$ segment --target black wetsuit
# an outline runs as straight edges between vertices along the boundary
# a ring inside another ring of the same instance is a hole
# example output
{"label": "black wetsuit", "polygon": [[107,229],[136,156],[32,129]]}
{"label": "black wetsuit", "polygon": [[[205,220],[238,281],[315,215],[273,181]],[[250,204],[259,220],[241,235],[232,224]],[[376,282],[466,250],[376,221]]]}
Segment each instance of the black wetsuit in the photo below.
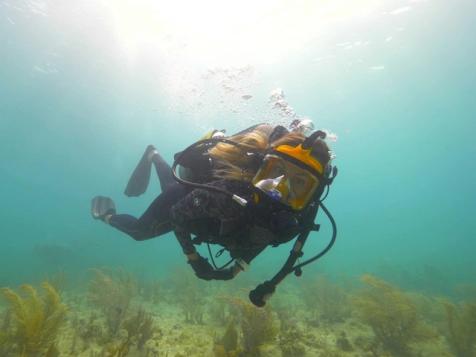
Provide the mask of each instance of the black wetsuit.
{"label": "black wetsuit", "polygon": [[[274,245],[289,241],[300,232],[300,217],[281,207],[273,207],[271,202],[267,202],[265,197],[260,204],[250,204],[245,208],[241,206],[228,195],[208,189],[192,188],[175,181],[170,166],[159,156],[154,156],[154,164],[161,183],[162,193],[155,199],[142,216],[138,219],[130,215],[122,214],[113,215],[109,221],[111,225],[139,241],[150,239],[167,233],[173,230],[185,254],[195,252],[194,242],[207,242],[221,245],[228,250],[233,258],[241,259],[248,263],[265,248],[270,245]],[[216,186],[238,195],[253,203],[253,189],[249,183],[240,181],[224,179],[206,182],[209,185]],[[210,161],[207,155],[200,154],[191,160],[196,168],[210,172]],[[191,233],[196,237],[192,243]],[[202,176],[201,180],[207,180]]]}
{"label": "black wetsuit", "polygon": [[[179,227],[180,229],[177,237],[185,253],[188,254],[194,251],[190,233],[196,236],[195,242],[207,242],[220,245],[226,248],[233,258],[240,258],[248,263],[267,246],[277,239],[276,235],[264,227],[266,223],[258,223],[262,220],[257,213],[257,207],[249,208],[244,208],[232,200],[230,196],[215,191],[204,189],[194,189],[174,181],[155,199],[139,219],[127,214],[121,214],[113,215],[109,221],[111,225],[139,241],[150,239],[172,231]],[[230,180],[221,180],[208,183],[211,185],[223,188],[248,200],[252,200],[250,187],[248,183]]]}
{"label": "black wetsuit", "polygon": [[136,240],[140,241],[150,239],[172,231],[173,227],[170,214],[170,208],[189,193],[192,189],[180,184],[174,179],[171,168],[159,155],[153,156],[153,163],[160,181],[162,193],[152,202],[148,208],[139,219],[133,216],[126,214],[118,214],[111,217],[109,223],[114,227],[129,235]]}

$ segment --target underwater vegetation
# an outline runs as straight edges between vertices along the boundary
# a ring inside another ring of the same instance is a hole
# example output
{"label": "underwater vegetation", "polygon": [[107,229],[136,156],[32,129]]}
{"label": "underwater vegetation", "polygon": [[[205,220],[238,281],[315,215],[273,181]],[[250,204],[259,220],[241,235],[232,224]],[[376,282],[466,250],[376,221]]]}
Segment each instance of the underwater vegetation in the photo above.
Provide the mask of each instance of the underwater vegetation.
{"label": "underwater vegetation", "polygon": [[448,300],[444,298],[440,297],[429,296],[421,293],[410,292],[406,292],[406,295],[409,297],[416,307],[419,315],[424,319],[424,321],[432,326],[437,330],[439,334],[443,335],[447,330],[447,315],[445,309],[445,304]]}
{"label": "underwater vegetation", "polygon": [[[314,336],[305,331],[304,325],[299,321],[305,321],[298,316],[298,309],[294,307],[286,312],[284,305],[285,298],[279,299],[279,308],[275,309],[274,304],[269,304],[264,308],[257,308],[244,298],[239,298],[232,295],[221,296],[217,300],[216,296],[213,300],[224,302],[224,306],[220,303],[220,319],[213,319],[217,324],[226,327],[223,334],[219,334],[219,338],[215,338],[214,345],[214,357],[249,356],[270,356],[293,357],[311,355],[306,353],[307,346],[320,344],[314,340]],[[331,355],[336,350],[327,347],[322,349],[323,356]],[[222,323],[224,318],[228,323]]]}
{"label": "underwater vegetation", "polygon": [[209,304],[208,313],[211,320],[215,323],[223,326],[227,325],[231,317],[230,314],[230,310],[229,297],[221,295],[214,295],[213,298],[214,304]]}
{"label": "underwater vegetation", "polygon": [[146,301],[150,301],[152,303],[156,304],[160,302],[160,298],[163,294],[162,293],[162,283],[157,280],[147,280],[145,281],[139,281],[139,293]]}
{"label": "underwater vegetation", "polygon": [[274,341],[278,333],[277,325],[270,307],[258,308],[245,300],[237,298],[232,298],[231,302],[235,309],[242,336],[242,345],[243,353],[248,356],[259,356],[261,347],[266,344]]}
{"label": "underwater vegetation", "polygon": [[119,340],[110,344],[103,350],[106,356],[111,357],[120,357],[127,356],[134,345],[138,351],[142,351],[146,342],[152,337],[155,331],[154,325],[154,321],[150,314],[141,309],[139,309],[136,313],[125,319],[121,326],[125,333],[121,336]]}
{"label": "underwater vegetation", "polygon": [[363,275],[359,284],[341,279],[337,283],[320,275],[291,280],[282,287],[265,308],[257,308],[247,300],[249,279],[243,289],[243,282],[224,284],[209,284],[198,281],[190,272],[179,269],[162,280],[153,277],[140,281],[137,276],[122,269],[89,269],[88,279],[79,284],[70,281],[70,274],[58,273],[58,289],[53,285],[56,277],[52,277],[37,289],[30,285],[24,285],[18,290],[3,288],[0,293],[0,357],[26,357],[60,356],[89,357],[199,357],[203,356],[226,357],[417,357],[475,357],[476,325],[476,304],[474,300],[462,301],[439,296],[426,295],[420,291],[405,291],[400,287],[371,275]]}
{"label": "underwater vegetation", "polygon": [[127,273],[123,270],[107,272],[99,269],[93,269],[94,276],[89,285],[88,298],[89,302],[100,310],[106,319],[109,335],[114,336],[118,332],[119,328],[127,313],[132,299],[138,292],[137,284],[132,275]]}
{"label": "underwater vegetation", "polygon": [[371,275],[364,275],[361,279],[365,286],[361,292],[355,297],[354,304],[360,319],[366,324],[370,326],[375,336],[375,348],[380,348],[387,352],[397,356],[412,356],[411,343],[426,341],[437,334],[427,325],[423,321],[418,314],[416,306],[412,301],[403,291],[392,285]]}
{"label": "underwater vegetation", "polygon": [[141,307],[133,306],[132,301],[139,298],[138,283],[132,275],[121,269],[116,270],[92,269],[94,275],[90,281],[87,294],[88,303],[95,309],[86,318],[75,315],[71,320],[71,324],[74,330],[70,351],[71,355],[76,355],[80,352],[86,350],[90,344],[98,344],[102,346],[100,355],[110,357],[121,357],[129,355],[133,349],[135,355],[147,355],[144,349],[146,342],[150,340],[157,330],[154,319],[151,314]]}
{"label": "underwater vegetation", "polygon": [[476,357],[476,303],[464,303],[457,305],[446,301],[445,306],[447,317],[448,328],[447,335],[447,340],[452,350],[457,357]]}
{"label": "underwater vegetation", "polygon": [[304,356],[305,354],[305,347],[303,343],[305,340],[304,331],[302,331],[296,320],[291,320],[289,321],[281,319],[280,322],[280,327],[278,339],[278,344],[281,350],[283,357]]}
{"label": "underwater vegetation", "polygon": [[320,322],[331,323],[335,323],[340,322],[349,317],[351,312],[348,297],[343,288],[333,283],[323,275],[319,275],[304,285],[302,298],[309,312],[309,323],[319,327]]}
{"label": "underwater vegetation", "polygon": [[205,298],[206,294],[203,288],[203,282],[199,281],[192,273],[183,269],[176,269],[171,277],[172,279],[168,285],[172,287],[171,291],[175,301],[181,308],[185,318],[185,322],[193,324],[204,324],[205,305]]}
{"label": "underwater vegetation", "polygon": [[61,295],[67,286],[68,281],[66,273],[63,269],[61,269],[56,272],[52,274],[48,274],[46,275],[44,280],[48,282],[50,285],[54,287],[57,292]]}
{"label": "underwater vegetation", "polygon": [[61,301],[60,295],[50,283],[46,282],[41,284],[42,290],[40,294],[32,285],[22,285],[20,289],[22,293],[18,293],[9,288],[2,288],[1,291],[3,296],[9,304],[9,308],[0,333],[0,351],[2,356],[58,356],[58,351],[55,345],[59,330],[65,320],[67,308]]}
{"label": "underwater vegetation", "polygon": [[219,339],[215,341],[214,348],[214,353],[215,357],[232,357],[239,356],[240,351],[239,344],[239,334],[237,329],[235,320],[232,318],[227,325],[224,335]]}
{"label": "underwater vegetation", "polygon": [[140,351],[144,346],[146,341],[150,339],[154,332],[154,321],[151,315],[142,309],[138,309],[137,312],[124,322],[123,326],[127,333],[128,339],[134,342]]}

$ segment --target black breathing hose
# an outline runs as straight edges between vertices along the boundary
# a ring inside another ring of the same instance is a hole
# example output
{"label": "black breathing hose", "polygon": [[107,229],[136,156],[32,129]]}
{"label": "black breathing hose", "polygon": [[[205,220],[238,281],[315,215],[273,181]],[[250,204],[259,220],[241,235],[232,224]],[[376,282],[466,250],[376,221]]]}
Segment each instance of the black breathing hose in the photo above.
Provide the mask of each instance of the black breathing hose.
{"label": "black breathing hose", "polygon": [[266,300],[273,294],[278,284],[288,275],[294,271],[296,275],[301,274],[301,268],[315,261],[323,256],[331,249],[335,242],[337,234],[337,229],[335,221],[330,213],[321,201],[319,205],[324,211],[330,221],[332,226],[333,232],[331,239],[326,247],[316,255],[309,259],[295,266],[294,265],[297,260],[302,254],[302,248],[304,245],[311,230],[309,229],[298,236],[288,259],[278,273],[270,280],[258,285],[255,289],[250,291],[249,296],[250,301],[256,306],[262,307],[266,304]]}
{"label": "black breathing hose", "polygon": [[331,223],[333,231],[333,233],[331,239],[326,247],[319,253],[313,257],[293,267],[292,271],[296,271],[304,266],[309,264],[315,261],[323,256],[331,249],[335,242],[337,234],[337,227],[335,221],[333,217],[328,210],[321,201],[320,206],[329,219]]}

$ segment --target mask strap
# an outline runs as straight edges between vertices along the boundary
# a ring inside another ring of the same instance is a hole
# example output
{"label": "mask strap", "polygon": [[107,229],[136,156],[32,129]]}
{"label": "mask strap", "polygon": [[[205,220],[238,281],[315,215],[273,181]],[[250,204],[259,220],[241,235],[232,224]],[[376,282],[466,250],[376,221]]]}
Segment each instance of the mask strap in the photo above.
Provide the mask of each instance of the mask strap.
{"label": "mask strap", "polygon": [[302,145],[303,149],[307,149],[311,148],[315,141],[319,139],[325,139],[326,137],[326,133],[320,130],[313,132],[309,137],[307,137]]}

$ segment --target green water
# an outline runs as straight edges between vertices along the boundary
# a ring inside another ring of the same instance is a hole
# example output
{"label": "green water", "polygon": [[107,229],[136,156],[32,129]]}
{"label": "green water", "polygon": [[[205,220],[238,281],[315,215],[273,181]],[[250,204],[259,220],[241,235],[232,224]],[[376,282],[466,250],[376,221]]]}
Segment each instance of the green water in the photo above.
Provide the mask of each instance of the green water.
{"label": "green water", "polygon": [[[316,126],[338,134],[337,143],[331,143],[340,172],[326,202],[338,223],[337,245],[320,261],[303,272],[309,278],[320,272],[337,279],[357,280],[363,273],[372,273],[404,289],[460,299],[455,289],[462,285],[475,285],[476,219],[476,143],[476,92],[474,3],[463,0],[361,2],[372,9],[371,16],[345,16],[319,29],[321,18],[307,19],[312,36],[302,33],[283,39],[275,53],[255,57],[243,53],[243,43],[223,49],[229,56],[214,60],[213,54],[188,51],[194,38],[178,39],[171,29],[164,28],[158,43],[136,40],[133,52],[115,26],[112,5],[82,1],[67,4],[51,0],[42,2],[4,0],[0,2],[0,169],[1,199],[0,286],[16,286],[23,283],[35,284],[58,271],[64,271],[72,285],[87,279],[90,267],[121,267],[141,277],[166,279],[177,266],[189,268],[172,234],[140,243],[90,218],[89,200],[97,194],[113,197],[119,210],[139,216],[161,189],[154,179],[145,195],[131,200],[122,194],[130,174],[147,144],[154,144],[167,160],[212,128],[225,128],[229,134],[261,121],[286,122],[268,103],[270,91],[281,87],[297,115],[311,117]],[[270,249],[255,259],[245,278],[255,284],[270,278],[288,255],[289,246]],[[307,257],[322,248],[330,237],[330,226],[324,216],[317,217],[323,231],[312,235],[304,250]],[[311,2],[279,2],[284,10],[294,13]],[[271,30],[260,41],[276,42]],[[260,13],[263,21],[277,13]],[[319,15],[319,1],[311,6]],[[238,60],[227,64],[226,57]]]}

